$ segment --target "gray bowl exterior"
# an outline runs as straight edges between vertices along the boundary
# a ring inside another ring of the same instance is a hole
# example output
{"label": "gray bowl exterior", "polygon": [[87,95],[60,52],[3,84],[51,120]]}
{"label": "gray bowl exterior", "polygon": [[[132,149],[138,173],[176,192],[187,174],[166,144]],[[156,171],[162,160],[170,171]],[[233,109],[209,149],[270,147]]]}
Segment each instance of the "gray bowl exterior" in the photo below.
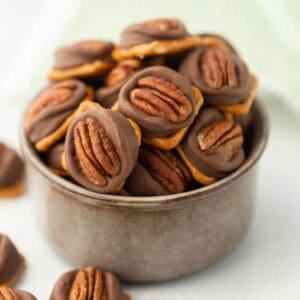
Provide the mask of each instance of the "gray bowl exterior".
{"label": "gray bowl exterior", "polygon": [[86,190],[51,173],[38,158],[22,132],[22,149],[27,162],[28,180],[39,223],[55,251],[76,267],[92,265],[115,272],[122,280],[143,282],[168,280],[198,271],[222,258],[232,250],[244,236],[251,222],[254,207],[257,162],[265,147],[267,135],[266,119],[260,107],[256,105],[256,118],[252,135],[251,151],[245,164],[234,173],[212,185],[178,195],[136,198],[112,195],[100,195]]}

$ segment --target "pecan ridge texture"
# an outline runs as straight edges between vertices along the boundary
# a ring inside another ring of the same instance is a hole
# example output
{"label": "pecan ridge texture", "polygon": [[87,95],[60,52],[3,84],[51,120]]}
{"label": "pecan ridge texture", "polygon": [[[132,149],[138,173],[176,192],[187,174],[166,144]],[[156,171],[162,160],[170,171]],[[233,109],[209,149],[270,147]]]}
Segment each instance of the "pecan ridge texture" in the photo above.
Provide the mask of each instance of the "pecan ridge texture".
{"label": "pecan ridge texture", "polygon": [[143,146],[140,151],[139,161],[144,168],[148,170],[149,174],[158,182],[170,193],[179,193],[185,191],[187,185],[191,180],[190,174],[183,162],[178,159],[176,155],[169,151],[164,151],[157,148]]}
{"label": "pecan ridge texture", "polygon": [[29,123],[43,111],[48,108],[53,108],[58,106],[68,101],[72,96],[77,87],[76,82],[69,80],[71,81],[66,81],[56,84],[43,92],[41,94],[33,104],[29,113],[27,119]]}
{"label": "pecan ridge texture", "polygon": [[75,147],[76,156],[83,174],[94,184],[101,187],[106,186],[108,182],[108,178],[118,174],[121,169],[121,164],[119,156],[111,140],[103,128],[96,119],[89,117],[82,121],[80,121],[75,125],[73,134]]}
{"label": "pecan ridge texture", "polygon": [[10,288],[3,287],[1,288],[0,286],[0,299],[3,300],[21,300],[21,298],[14,290]]}
{"label": "pecan ridge texture", "polygon": [[83,269],[79,270],[76,275],[69,293],[69,300],[106,300],[107,298],[104,279],[103,278],[104,276],[100,270],[90,267]]}
{"label": "pecan ridge texture", "polygon": [[201,150],[208,155],[221,154],[229,161],[234,158],[243,145],[243,134],[242,129],[240,125],[231,120],[224,119],[222,120],[218,120],[206,126],[200,130],[197,137],[199,146]]}
{"label": "pecan ridge texture", "polygon": [[200,68],[203,79],[205,83],[208,87],[218,89],[224,86],[229,86],[233,88],[238,87],[239,83],[239,79],[238,68],[236,67],[236,63],[233,55],[229,53],[226,53],[221,50],[217,49],[209,49],[204,52],[201,56],[200,61]]}
{"label": "pecan ridge texture", "polygon": [[105,86],[109,87],[113,86],[121,82],[127,78],[137,70],[141,67],[141,61],[137,59],[131,58],[133,59],[125,59],[119,62],[108,74],[105,81]]}
{"label": "pecan ridge texture", "polygon": [[140,78],[137,83],[137,87],[130,92],[130,101],[137,107],[147,114],[153,116],[164,118],[173,123],[180,123],[186,120],[192,112],[192,105],[190,101],[181,89],[180,89],[171,82],[162,78],[151,76],[145,76],[147,77]]}

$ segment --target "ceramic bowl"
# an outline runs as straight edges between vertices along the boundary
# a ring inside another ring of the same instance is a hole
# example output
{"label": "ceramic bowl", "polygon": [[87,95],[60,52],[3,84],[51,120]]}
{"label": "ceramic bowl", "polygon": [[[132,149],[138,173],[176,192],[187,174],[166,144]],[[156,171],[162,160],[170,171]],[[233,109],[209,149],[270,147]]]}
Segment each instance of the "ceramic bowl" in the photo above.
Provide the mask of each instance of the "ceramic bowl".
{"label": "ceramic bowl", "polygon": [[23,130],[21,134],[21,144],[24,157],[27,163],[28,180],[37,217],[41,228],[56,252],[75,267],[92,265],[115,272],[123,280],[140,282],[169,280],[198,271],[217,261],[229,253],[243,238],[251,222],[255,199],[258,162],[264,150],[267,140],[268,132],[267,119],[261,107],[257,102],[254,107],[255,118],[249,133],[249,142],[247,146],[247,158],[244,164],[235,172],[211,185],[175,195],[148,197],[131,197],[115,195],[99,194],[85,189],[52,173],[37,155],[27,138]]}

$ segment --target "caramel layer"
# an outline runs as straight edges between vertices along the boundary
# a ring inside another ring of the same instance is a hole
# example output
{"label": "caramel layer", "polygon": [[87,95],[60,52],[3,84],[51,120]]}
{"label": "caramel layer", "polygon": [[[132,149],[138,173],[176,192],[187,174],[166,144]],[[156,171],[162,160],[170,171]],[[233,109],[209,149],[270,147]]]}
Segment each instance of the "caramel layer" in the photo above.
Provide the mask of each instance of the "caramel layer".
{"label": "caramel layer", "polygon": [[136,45],[128,49],[120,48],[114,50],[112,54],[113,59],[118,61],[127,58],[135,57],[142,58],[149,56],[157,55],[172,54],[178,53],[195,48],[203,46],[211,46],[220,48],[229,51],[229,48],[217,38],[211,37],[190,36],[185,38],[168,41],[163,40],[159,41],[154,41],[150,43]]}
{"label": "caramel layer", "polygon": [[216,180],[216,178],[207,176],[198,169],[192,165],[192,164],[188,159],[184,153],[180,146],[179,145],[176,149],[183,161],[190,171],[194,179],[198,182],[204,185],[208,185],[214,183]]}
{"label": "caramel layer", "polygon": [[255,98],[256,92],[258,86],[258,82],[257,78],[253,75],[251,75],[251,88],[249,93],[247,97],[242,103],[229,105],[218,105],[215,107],[224,112],[226,112],[231,113],[235,115],[243,115],[248,113],[253,103]]}
{"label": "caramel layer", "polygon": [[65,69],[52,69],[48,75],[48,79],[51,81],[58,81],[70,78],[83,78],[95,76],[100,74],[112,68],[114,64],[113,63],[99,60],[92,63],[88,63],[81,65],[77,67]]}

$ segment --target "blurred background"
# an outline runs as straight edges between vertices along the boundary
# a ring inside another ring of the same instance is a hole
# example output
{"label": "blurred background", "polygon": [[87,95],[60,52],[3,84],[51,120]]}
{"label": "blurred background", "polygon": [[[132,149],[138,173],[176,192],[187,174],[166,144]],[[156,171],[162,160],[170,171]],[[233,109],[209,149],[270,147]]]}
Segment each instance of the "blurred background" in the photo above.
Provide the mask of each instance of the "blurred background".
{"label": "blurred background", "polygon": [[[91,0],[0,0],[0,36],[1,40],[0,55],[1,62],[0,75],[0,139],[18,147],[18,131],[23,113],[28,103],[41,87],[46,84],[46,75],[53,61],[53,52],[58,46],[85,38],[102,38],[118,42],[120,31],[128,24],[150,18],[166,16],[182,19],[191,33],[215,32],[225,35],[234,45],[247,63],[250,69],[260,80],[258,96],[265,106],[269,116],[271,132],[268,148],[261,163],[257,200],[257,210],[253,225],[247,238],[234,253],[218,264],[200,274],[178,281],[166,284],[128,287],[135,300],[142,299],[182,299],[186,296],[191,299],[209,299],[300,299],[298,284],[300,273],[300,216],[299,194],[300,178],[299,174],[300,164],[299,154],[300,144],[300,0],[254,0],[250,1],[184,0],[163,1],[159,0],[144,1],[132,0],[123,1],[111,0],[107,1]],[[40,299],[46,299],[54,281],[65,270],[66,265],[54,256],[43,243],[32,221],[28,220],[31,210],[26,201],[20,205],[1,203],[0,207],[0,229],[18,238],[33,265],[20,284],[20,288],[27,288],[37,294]],[[47,274],[40,263],[35,262],[33,257],[38,257],[50,264]],[[13,227],[9,222],[10,218],[15,220]],[[1,215],[4,206],[8,212]]]}

